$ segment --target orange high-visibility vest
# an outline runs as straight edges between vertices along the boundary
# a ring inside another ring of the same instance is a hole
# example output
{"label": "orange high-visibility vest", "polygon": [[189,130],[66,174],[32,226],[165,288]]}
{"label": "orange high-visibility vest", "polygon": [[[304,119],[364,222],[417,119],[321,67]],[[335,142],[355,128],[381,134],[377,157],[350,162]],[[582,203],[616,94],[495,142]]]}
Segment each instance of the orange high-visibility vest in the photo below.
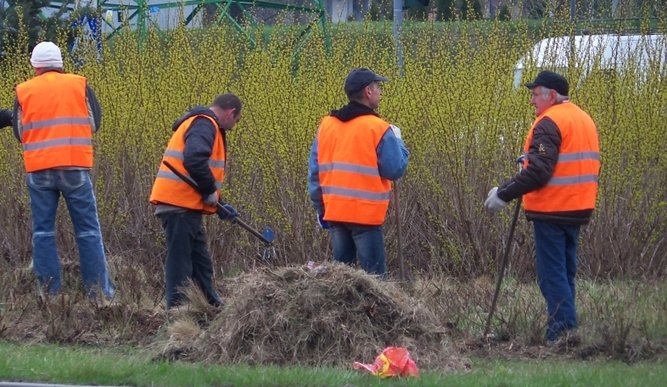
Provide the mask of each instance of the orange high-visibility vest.
{"label": "orange high-visibility vest", "polygon": [[[217,211],[217,207],[206,205],[203,200],[202,194],[183,181],[167,167],[161,163],[149,200],[153,204],[166,204],[203,212],[211,215]],[[185,135],[191,124],[197,117],[203,117],[211,121],[215,129],[215,137],[211,155],[208,162],[211,171],[215,179],[217,189],[221,187],[224,178],[225,160],[225,151],[221,133],[217,122],[208,115],[194,115],[183,122],[172,136],[163,155],[163,160],[166,160],[180,172],[188,177],[189,175],[183,164],[185,144]]]}
{"label": "orange high-visibility vest", "polygon": [[[569,102],[565,102],[550,107],[541,115],[536,118],[525,142],[524,151],[528,153],[536,124],[544,117],[549,117],[557,125],[560,130],[562,140],[559,153],[559,157],[552,176],[545,186],[539,189],[528,193],[523,196],[525,210],[544,213],[569,211],[588,210],[594,209],[598,187],[598,179],[600,168],[600,158],[598,136],[595,124],[589,115],[577,106]],[[526,159],[525,166],[529,163]]]}
{"label": "orange high-visibility vest", "polygon": [[388,123],[380,118],[372,115],[363,115],[345,123],[329,115],[322,120],[318,133],[318,156],[319,178],[324,204],[324,220],[369,225],[380,225],[384,223],[389,202],[391,189],[390,181],[379,176],[376,148],[389,127]]}
{"label": "orange high-visibility vest", "polygon": [[50,71],[19,84],[16,88],[17,99],[21,109],[21,139],[26,172],[30,172],[59,167],[80,167],[89,168],[93,167],[92,118],[89,113],[86,96],[86,79],[81,76]]}

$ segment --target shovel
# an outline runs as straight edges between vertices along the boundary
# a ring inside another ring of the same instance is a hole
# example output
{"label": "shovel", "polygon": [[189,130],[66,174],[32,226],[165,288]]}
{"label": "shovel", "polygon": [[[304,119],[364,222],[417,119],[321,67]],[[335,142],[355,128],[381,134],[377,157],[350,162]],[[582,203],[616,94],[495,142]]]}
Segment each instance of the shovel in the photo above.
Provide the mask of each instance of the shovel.
{"label": "shovel", "polygon": [[[274,231],[270,228],[265,228],[261,233],[249,225],[237,216],[231,222],[238,224],[243,228],[250,232],[254,236],[260,240],[265,244],[264,250],[262,253],[262,260],[269,261],[271,257],[275,256],[275,248],[273,244],[275,237]],[[198,186],[196,182],[176,169],[175,167],[166,160],[162,160],[163,164],[182,180],[193,188],[198,191]],[[216,203],[219,209],[229,214],[229,212],[225,209],[221,203]]]}

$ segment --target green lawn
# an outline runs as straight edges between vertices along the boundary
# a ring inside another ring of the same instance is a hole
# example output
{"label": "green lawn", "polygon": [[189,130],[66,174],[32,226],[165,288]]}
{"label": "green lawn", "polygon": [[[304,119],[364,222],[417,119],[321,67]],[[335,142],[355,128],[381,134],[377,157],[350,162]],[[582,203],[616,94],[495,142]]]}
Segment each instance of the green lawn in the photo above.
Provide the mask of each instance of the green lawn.
{"label": "green lawn", "polygon": [[520,361],[473,359],[472,370],[468,372],[436,373],[424,372],[420,379],[400,380],[382,380],[352,369],[255,367],[243,366],[211,366],[178,362],[172,363],[152,362],[135,349],[100,349],[46,345],[22,345],[0,342],[0,381],[37,381],[53,383],[66,383],[120,385],[200,386],[217,385],[262,386],[314,385],[321,386],[342,386],[346,385],[367,386],[377,385],[462,386],[617,386],[662,386],[667,378],[667,360],[648,362],[631,365],[609,361],[540,360]]}

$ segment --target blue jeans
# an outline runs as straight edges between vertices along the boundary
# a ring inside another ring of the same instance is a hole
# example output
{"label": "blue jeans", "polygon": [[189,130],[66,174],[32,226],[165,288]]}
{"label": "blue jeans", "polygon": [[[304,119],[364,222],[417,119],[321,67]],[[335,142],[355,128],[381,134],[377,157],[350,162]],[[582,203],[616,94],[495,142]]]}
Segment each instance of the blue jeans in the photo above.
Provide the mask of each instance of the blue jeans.
{"label": "blue jeans", "polygon": [[349,223],[333,222],[329,222],[334,258],[336,261],[351,265],[358,259],[361,266],[367,273],[385,276],[386,272],[385,252],[383,239],[382,226],[367,226]]}
{"label": "blue jeans", "polygon": [[33,267],[41,286],[52,295],[57,294],[61,286],[61,272],[60,261],[56,247],[55,224],[60,195],[64,197],[74,229],[79,253],[80,269],[85,289],[89,296],[94,296],[96,288],[100,288],[107,297],[113,297],[115,291],[109,277],[107,263],[103,244],[93,188],[88,170],[73,170],[51,169],[28,173],[27,179],[32,215]]}
{"label": "blue jeans", "polygon": [[224,305],[222,301],[214,288],[213,281],[213,267],[202,222],[202,213],[192,211],[185,212],[168,212],[157,215],[161,221],[166,234],[167,250],[167,257],[165,267],[166,297],[167,308],[171,308],[180,304],[184,298],[184,294],[180,290],[188,284],[188,279],[192,278],[193,282],[201,289],[210,304],[216,306]]}
{"label": "blue jeans", "polygon": [[581,225],[564,225],[541,221],[533,221],[536,252],[536,262],[539,287],[547,303],[548,319],[546,335],[546,340],[551,341],[555,340],[566,331],[577,327],[575,300],[575,278],[577,266],[577,258],[576,253]]}

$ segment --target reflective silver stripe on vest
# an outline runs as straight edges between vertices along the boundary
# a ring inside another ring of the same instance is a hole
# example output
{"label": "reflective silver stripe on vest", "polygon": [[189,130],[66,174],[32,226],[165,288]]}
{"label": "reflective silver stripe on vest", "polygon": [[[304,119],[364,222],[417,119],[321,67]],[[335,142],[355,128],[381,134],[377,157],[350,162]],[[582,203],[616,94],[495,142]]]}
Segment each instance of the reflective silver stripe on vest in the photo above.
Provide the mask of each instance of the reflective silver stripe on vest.
{"label": "reflective silver stripe on vest", "polygon": [[38,129],[62,125],[90,125],[91,122],[89,117],[84,118],[76,117],[62,117],[60,118],[52,119],[30,122],[23,125],[23,130],[24,132],[29,130]]}
{"label": "reflective silver stripe on vest", "polygon": [[371,200],[380,201],[389,200],[391,196],[389,192],[379,193],[357,190],[337,187],[323,186],[322,191],[323,194],[338,195],[357,198]]}
{"label": "reflective silver stripe on vest", "polygon": [[208,163],[209,167],[216,168],[220,168],[224,169],[225,167],[225,161],[221,160],[209,160]]}
{"label": "reflective silver stripe on vest", "polygon": [[[162,178],[169,179],[181,182],[187,184],[178,176],[172,172],[171,171],[159,170],[157,174],[157,178]],[[215,181],[215,185],[217,189],[220,189],[222,185],[222,182]]]}
{"label": "reflective silver stripe on vest", "polygon": [[159,170],[157,174],[157,177],[162,178],[174,180],[185,183],[186,182],[183,182],[181,178],[180,178],[172,172],[171,171],[167,171]]}
{"label": "reflective silver stripe on vest", "polygon": [[177,159],[182,160],[184,159],[183,154],[182,152],[174,150],[168,149],[166,149],[164,155],[166,157],[172,157]]}
{"label": "reflective silver stripe on vest", "polygon": [[23,145],[23,150],[28,151],[47,148],[68,145],[92,145],[92,140],[89,138],[66,138],[62,139],[50,140],[44,141],[31,143]]}
{"label": "reflective silver stripe on vest", "polygon": [[[164,155],[166,157],[170,157],[175,158],[180,160],[184,160],[184,157],[182,152],[176,150],[168,149],[166,149]],[[220,168],[224,169],[225,167],[225,161],[221,160],[210,160],[209,158],[208,162],[208,166],[214,168]]]}
{"label": "reflective silver stripe on vest", "polygon": [[319,172],[328,172],[336,170],[341,171],[350,172],[373,176],[379,176],[379,173],[377,167],[372,167],[364,166],[356,164],[339,162],[330,163],[324,164],[319,165]]}
{"label": "reflective silver stripe on vest", "polygon": [[547,185],[568,185],[590,183],[598,183],[598,175],[590,175],[586,175],[563,177],[554,177],[550,179]]}
{"label": "reflective silver stripe on vest", "polygon": [[559,154],[558,161],[561,162],[565,162],[585,160],[600,160],[599,152],[587,151],[588,152],[583,152],[565,153]]}

